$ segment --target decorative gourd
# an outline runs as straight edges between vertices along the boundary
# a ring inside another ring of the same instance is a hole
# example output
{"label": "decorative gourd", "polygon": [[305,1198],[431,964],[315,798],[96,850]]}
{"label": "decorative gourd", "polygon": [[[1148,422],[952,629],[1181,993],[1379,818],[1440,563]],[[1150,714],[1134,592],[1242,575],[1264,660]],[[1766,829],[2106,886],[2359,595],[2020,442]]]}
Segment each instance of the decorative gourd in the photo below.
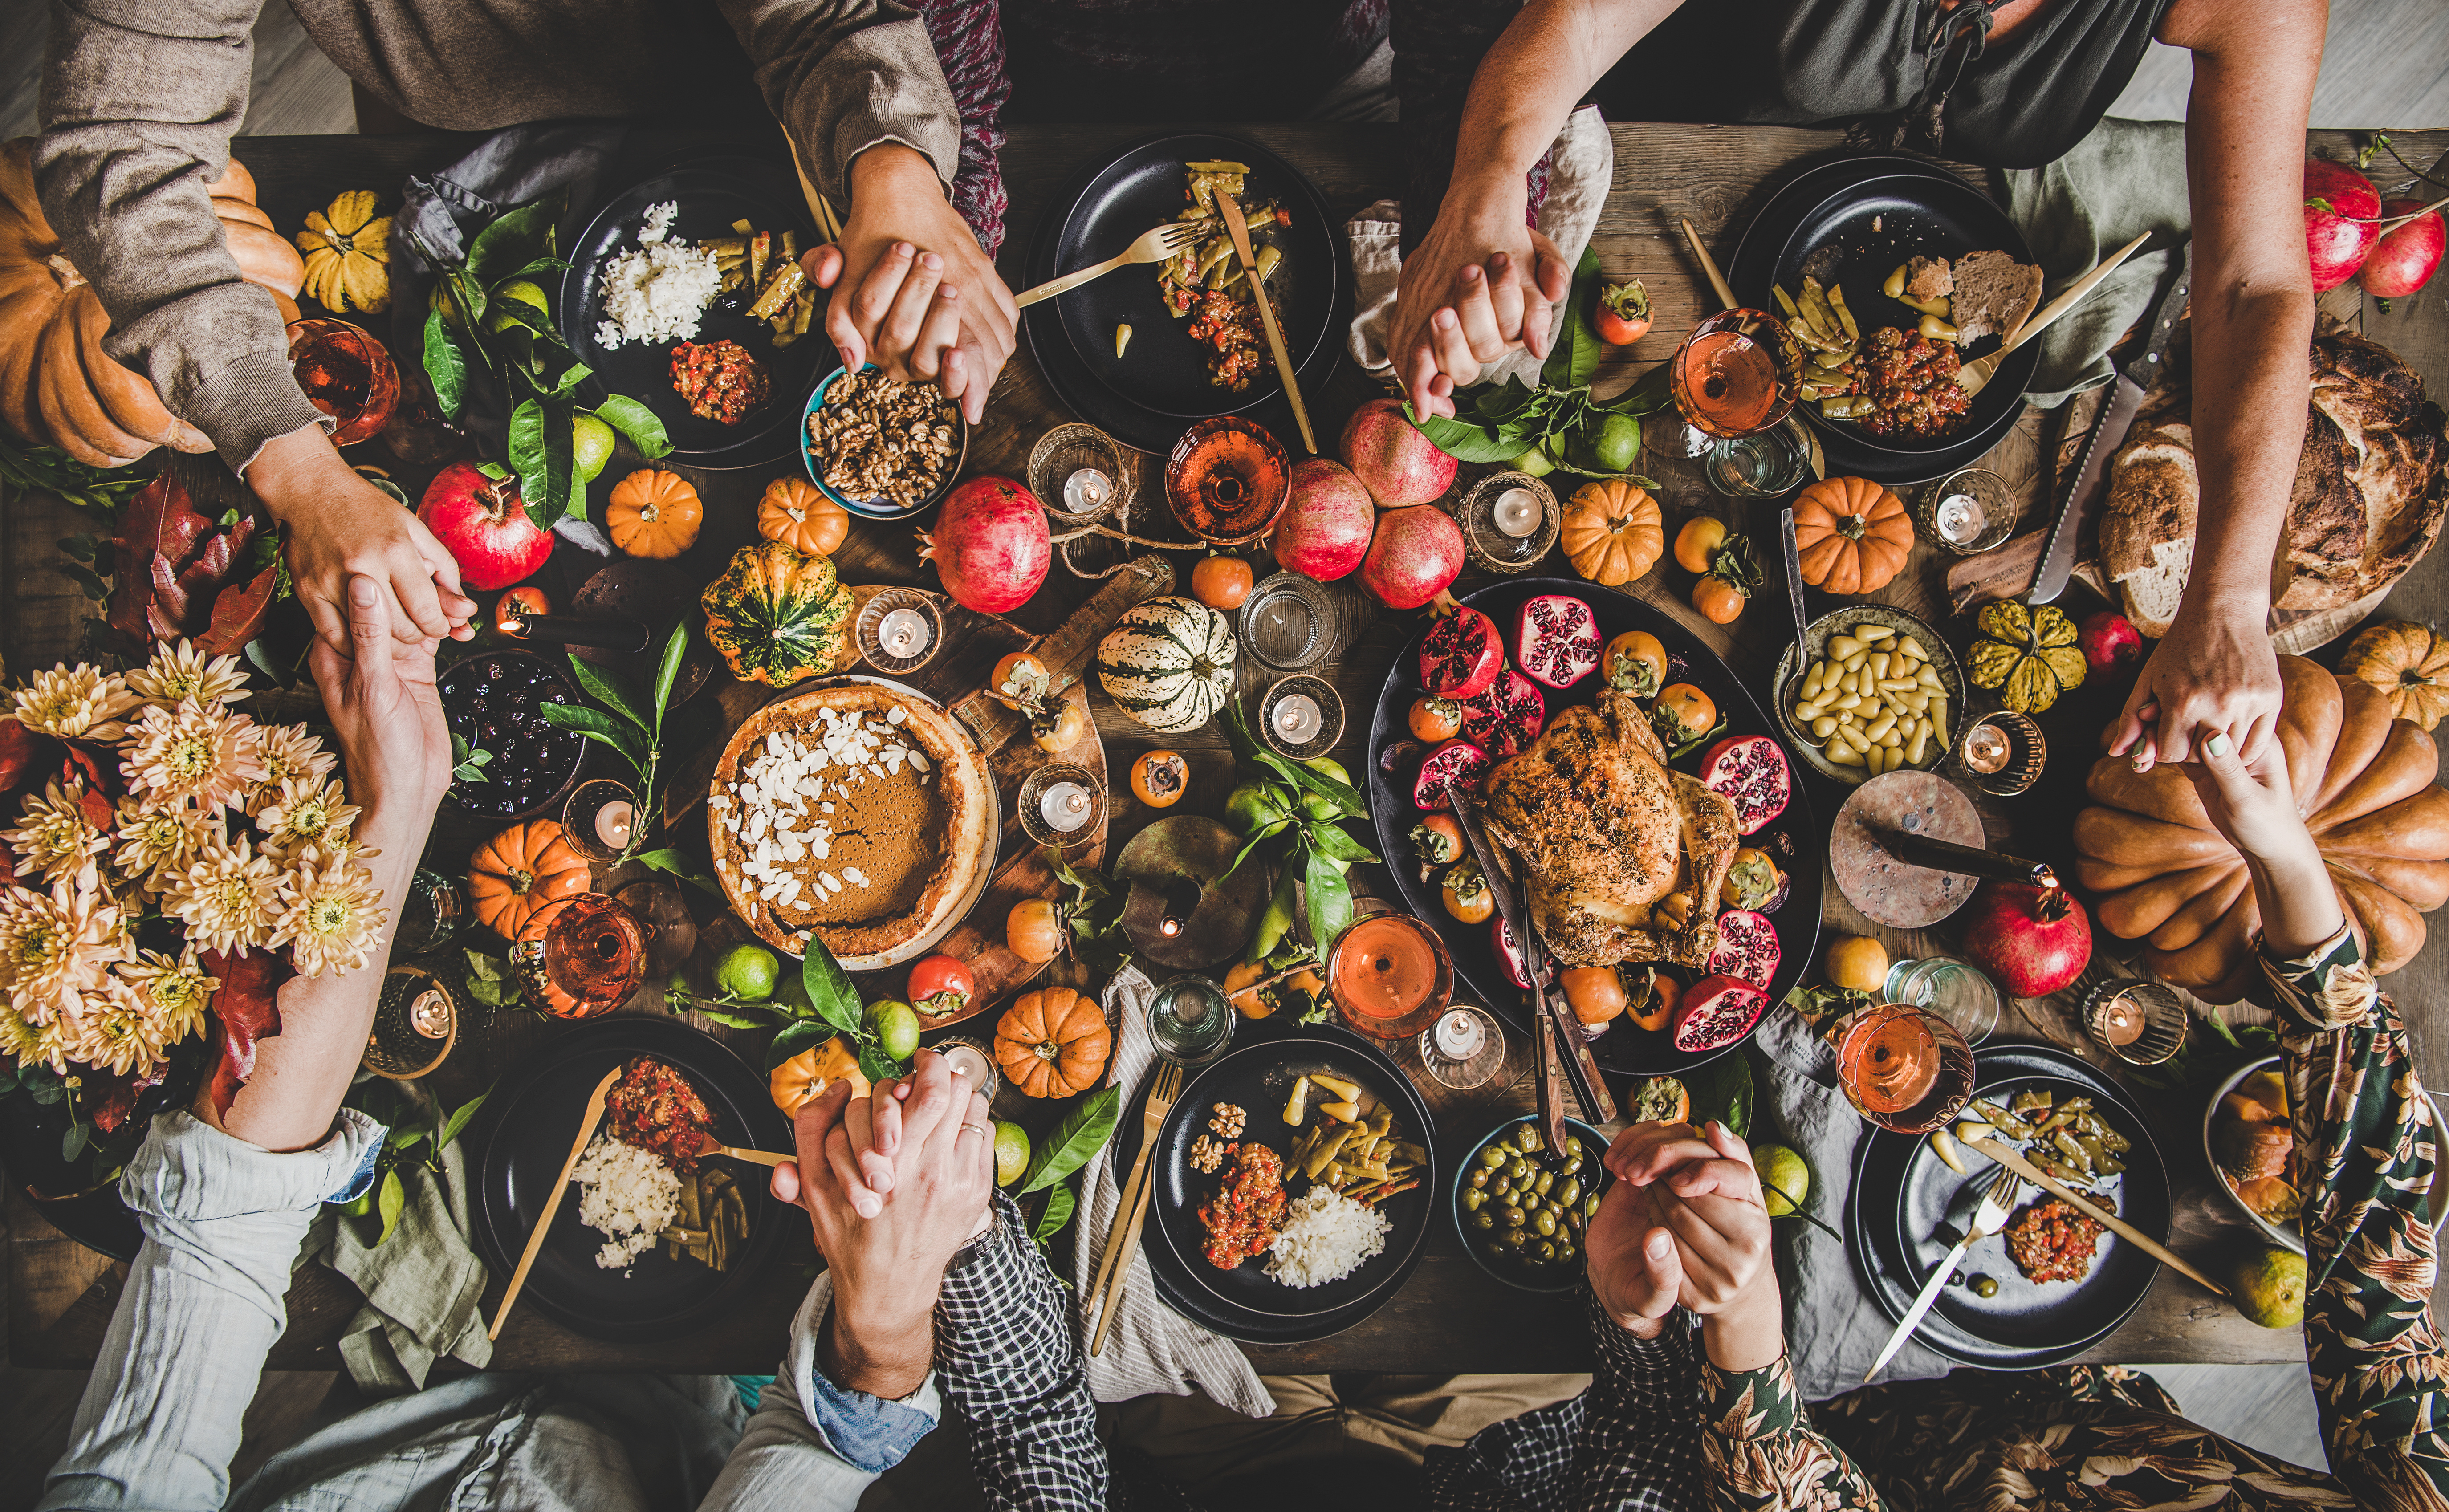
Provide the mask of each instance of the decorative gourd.
{"label": "decorative gourd", "polygon": [[2449,709],[2449,642],[2425,626],[2406,622],[2392,622],[2367,628],[2355,636],[2340,664],[2341,673],[2373,686],[2382,693],[2395,716],[2412,722],[2427,732],[2435,729]]}
{"label": "decorative gourd", "polygon": [[[2342,905],[2375,973],[2394,971],[2419,953],[2428,931],[2421,916],[2449,899],[2449,794],[2434,783],[2439,764],[2433,738],[2410,722],[2392,718],[2384,695],[2362,681],[2335,676],[2301,657],[2279,658],[2285,700],[2276,732],[2286,756],[2294,797],[2322,853]],[[2147,940],[2146,960],[2162,978],[2218,1004],[2239,999],[2256,968],[2251,955],[2262,919],[2242,858],[2210,825],[2198,795],[2179,768],[2164,765],[2138,775],[2124,757],[2103,757],[2086,783],[2094,804],[2080,811],[2073,825],[2080,881],[2101,895],[2094,915],[2115,936]]]}
{"label": "decorative gourd", "polygon": [[1878,483],[1856,477],[1836,477],[1815,482],[1800,493],[1794,504],[1796,543],[1803,581],[1835,594],[1869,594],[1883,588],[1904,565],[1914,542],[1913,524],[1900,498]]}
{"label": "decorative gourd", "polygon": [[693,545],[698,536],[704,510],[696,489],[676,472],[643,469],[626,476],[611,491],[606,512],[606,526],[617,548],[633,557],[661,560],[677,557]]}
{"label": "decorative gourd", "polygon": [[305,258],[304,291],[330,311],[377,313],[388,309],[391,295],[387,242],[392,219],[374,215],[377,200],[372,191],[353,190],[339,193],[325,211],[310,211],[295,241]]}
{"label": "decorative gourd", "polygon": [[1610,587],[1621,585],[1648,572],[1666,549],[1660,507],[1647,491],[1619,478],[1589,482],[1572,495],[1561,519],[1559,542],[1574,570],[1586,579]]}
{"label": "decorative gourd", "polygon": [[1068,987],[1047,987],[1019,996],[997,1023],[994,1053],[1002,1073],[1027,1096],[1039,1099],[1067,1097],[1094,1088],[1106,1070],[1111,1039],[1099,1003]]}
{"label": "decorative gourd", "polygon": [[1102,641],[1095,662],[1100,683],[1116,704],[1147,727],[1165,733],[1187,732],[1205,724],[1233,694],[1236,641],[1224,615],[1188,597],[1169,596],[1148,600],[1128,610]]}
{"label": "decorative gourd", "polygon": [[[0,419],[29,440],[55,445],[89,467],[121,467],[165,444],[189,452],[208,451],[213,444],[200,431],[168,411],[147,379],[106,355],[101,346],[110,319],[81,273],[68,261],[41,210],[30,166],[32,138],[0,143]],[[245,168],[232,158],[225,172],[207,187],[241,276],[271,292],[285,319],[294,320],[304,269],[299,254],[254,203],[255,183]]]}
{"label": "decorative gourd", "polygon": [[515,940],[534,913],[546,904],[586,891],[589,883],[589,867],[568,846],[561,824],[551,819],[538,819],[507,827],[473,853],[468,879],[472,902],[477,920],[506,940]]}
{"label": "decorative gourd", "polygon": [[2061,692],[2082,685],[2088,668],[2075,627],[2055,605],[2026,606],[2015,601],[1996,601],[1983,607],[1976,621],[1980,633],[1968,649],[1968,676],[1974,687],[1997,689],[2008,709],[2030,715],[2043,713],[2054,705]]}
{"label": "decorative gourd", "polygon": [[853,1099],[867,1097],[873,1089],[843,1036],[838,1035],[775,1065],[769,1075],[769,1094],[776,1107],[787,1118],[794,1118],[800,1107],[821,1094],[836,1080],[846,1080],[851,1083]]}
{"label": "decorative gourd", "polygon": [[758,527],[761,537],[785,544],[804,552],[828,555],[839,548],[849,530],[849,512],[803,478],[784,477],[768,484],[760,501]]}
{"label": "decorative gourd", "polygon": [[829,558],[800,551],[780,542],[762,541],[739,549],[725,573],[703,591],[708,640],[739,679],[782,687],[828,669],[841,647],[856,603],[849,589],[839,584]]}

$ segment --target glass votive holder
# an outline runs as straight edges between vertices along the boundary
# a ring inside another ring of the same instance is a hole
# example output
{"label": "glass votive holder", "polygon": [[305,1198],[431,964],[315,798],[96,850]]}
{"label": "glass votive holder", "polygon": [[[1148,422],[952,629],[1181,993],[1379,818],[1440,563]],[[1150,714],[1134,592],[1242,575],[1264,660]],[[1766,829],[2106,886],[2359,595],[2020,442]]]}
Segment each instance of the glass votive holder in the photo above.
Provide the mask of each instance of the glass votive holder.
{"label": "glass votive holder", "polygon": [[1316,676],[1300,674],[1278,680],[1263,694],[1259,719],[1261,737],[1272,750],[1290,759],[1304,760],[1325,754],[1343,735],[1346,718],[1343,700],[1329,682]]}
{"label": "glass votive holder", "polygon": [[1918,496],[1914,511],[1922,537],[1956,555],[1970,555],[1993,549],[2008,540],[2020,514],[2018,504],[2002,478],[1991,470],[1977,467],[1959,469],[1925,487]]}
{"label": "glass votive holder", "polygon": [[1168,455],[1165,471],[1166,494],[1178,523],[1212,546],[1239,546],[1258,540],[1273,527],[1290,500],[1290,460],[1282,443],[1262,426],[1229,414],[1198,422],[1184,432]]}
{"label": "glass votive holder", "polygon": [[1739,499],[1777,497],[1801,487],[1809,477],[1811,449],[1809,433],[1799,416],[1789,414],[1784,421],[1768,429],[1745,436],[1713,440],[1704,466],[1705,476],[1713,492]]}
{"label": "glass votive holder", "polygon": [[1149,1033],[1158,1056],[1189,1068],[1202,1065],[1221,1055],[1231,1042],[1237,1016],[1219,985],[1198,974],[1183,974],[1160,985],[1147,1008]]}
{"label": "glass votive holder", "polygon": [[1967,722],[1959,729],[1950,756],[1967,783],[1994,796],[2015,796],[2029,790],[2039,777],[2046,762],[2046,740],[2037,723],[2026,715],[2003,709]]}
{"label": "glass votive holder", "polygon": [[1554,546],[1561,526],[1561,510],[1552,490],[1544,480],[1520,470],[1495,472],[1478,482],[1464,498],[1457,515],[1469,557],[1475,565],[1494,573],[1517,573],[1533,565]]}
{"label": "glass votive holder", "polygon": [[1135,469],[1130,458],[1113,439],[1094,426],[1076,422],[1057,426],[1041,436],[1032,450],[1026,469],[1030,489],[1060,521],[1080,526],[1105,518],[1128,503],[1134,489]]}
{"label": "glass votive holder", "polygon": [[1421,1031],[1417,1047],[1425,1068],[1438,1083],[1458,1091],[1483,1085],[1499,1074],[1506,1062],[1506,1049],[1498,1024],[1490,1014],[1475,1006],[1457,1004],[1447,1008],[1431,1026]]}
{"label": "glass votive holder", "polygon": [[600,866],[619,861],[628,851],[636,832],[651,823],[651,817],[641,810],[633,788],[611,778],[595,778],[580,784],[567,799],[562,816],[563,837],[571,850],[589,863]]}
{"label": "glass votive holder", "polygon": [[415,1080],[440,1065],[455,1043],[458,1016],[457,1003],[446,985],[431,973],[414,966],[396,966],[387,971],[368,1043],[360,1063],[377,1076],[395,1081]]}
{"label": "glass votive holder", "polygon": [[414,873],[394,941],[394,953],[404,958],[439,950],[451,944],[465,924],[469,911],[463,880],[421,867]]}
{"label": "glass votive holder", "polygon": [[1037,844],[1066,845],[1083,841],[1093,833],[1102,816],[1105,798],[1102,782],[1088,769],[1073,762],[1049,763],[1032,773],[1022,786],[1018,799],[1019,814],[1024,832]]}
{"label": "glass votive holder", "polygon": [[929,1047],[944,1056],[955,1075],[968,1079],[971,1089],[984,1095],[991,1106],[1000,1086],[1000,1078],[990,1045],[975,1038],[965,1036],[950,1036],[934,1042]]}
{"label": "glass votive holder", "polygon": [[368,332],[352,323],[339,319],[303,318],[288,324],[289,354],[296,381],[308,401],[338,422],[330,439],[337,448],[361,442],[380,432],[391,419],[400,395],[400,378],[387,348]]}
{"label": "glass votive holder", "polygon": [[2191,1019],[2182,996],[2171,986],[2153,981],[2129,979],[2102,982],[2086,995],[2081,1015],[2088,1034],[2108,1052],[2131,1065],[2154,1065],[2168,1061],[2184,1045]]}
{"label": "glass votive holder", "polygon": [[1338,647],[1340,616],[1335,597],[1325,585],[1299,572],[1277,572],[1256,584],[1240,607],[1236,627],[1241,645],[1265,666],[1283,672],[1301,671],[1326,660]]}
{"label": "glass votive holder", "polygon": [[861,657],[877,670],[894,676],[907,675],[929,663],[940,649],[946,635],[942,609],[933,596],[916,588],[897,587],[877,591],[859,610],[853,632]]}
{"label": "glass votive holder", "polygon": [[2000,993],[1989,977],[1968,962],[1953,957],[1936,956],[1916,960],[1900,960],[1892,965],[1882,985],[1883,1000],[1923,1008],[1948,1021],[1970,1045],[1979,1045],[1996,1028],[2000,1015]]}

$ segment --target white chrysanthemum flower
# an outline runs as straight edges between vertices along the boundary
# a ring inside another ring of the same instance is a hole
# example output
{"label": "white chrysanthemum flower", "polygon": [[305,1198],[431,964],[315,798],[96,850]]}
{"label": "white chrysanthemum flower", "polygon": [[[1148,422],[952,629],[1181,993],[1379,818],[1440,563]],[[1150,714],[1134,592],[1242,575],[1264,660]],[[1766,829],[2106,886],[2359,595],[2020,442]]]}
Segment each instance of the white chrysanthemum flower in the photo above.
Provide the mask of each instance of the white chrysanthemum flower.
{"label": "white chrysanthemum flower", "polygon": [[[4,1002],[0,1002],[0,1060],[25,1064],[53,1060],[43,1028],[28,1022]],[[64,1064],[54,1063],[53,1070],[64,1069]]]}
{"label": "white chrysanthemum flower", "polygon": [[73,1060],[116,1075],[149,1074],[162,1061],[168,1043],[164,1027],[130,983],[115,976],[108,978],[100,991],[87,995],[88,1013],[82,1024],[83,1031],[70,1052]]}
{"label": "white chrysanthemum flower", "polygon": [[280,911],[280,870],[271,858],[256,852],[248,839],[242,836],[231,841],[208,843],[181,871],[165,878],[162,897],[164,909],[187,926],[189,945],[194,948],[227,953],[264,947],[269,942]]}
{"label": "white chrysanthemum flower", "polygon": [[337,759],[303,723],[283,726],[259,725],[260,752],[265,774],[258,787],[249,794],[245,806],[252,815],[279,797],[283,787],[292,784],[303,787],[322,780],[336,769]]}
{"label": "white chrysanthemum flower", "polygon": [[225,838],[219,817],[188,803],[169,804],[131,795],[121,798],[114,832],[119,844],[111,858],[114,870],[126,884],[146,894],[160,891],[167,876],[181,870],[208,844]]}
{"label": "white chrysanthemum flower", "polygon": [[43,794],[27,796],[18,828],[0,833],[0,839],[13,848],[21,861],[50,882],[78,880],[91,886],[95,879],[95,858],[109,848],[109,836],[90,821],[84,811],[86,791],[82,783],[72,782],[66,787],[53,780]]}
{"label": "white chrysanthemum flower", "polygon": [[140,1006],[157,1024],[159,1043],[167,1047],[203,1031],[209,1000],[221,987],[221,981],[204,970],[191,948],[178,961],[159,952],[140,951],[138,958],[114,967],[115,978],[125,982]]}
{"label": "white chrysanthemum flower", "polygon": [[209,811],[224,807],[264,775],[260,727],[216,704],[184,703],[173,708],[146,705],[131,732],[123,759],[123,770],[133,791],[158,801],[192,800]]}
{"label": "white chrysanthemum flower", "polygon": [[138,707],[142,700],[128,691],[122,677],[81,662],[72,668],[61,667],[34,672],[27,687],[13,694],[15,717],[29,729],[58,737],[104,741],[120,739],[126,729],[120,717]]}
{"label": "white chrysanthemum flower", "polygon": [[337,782],[326,782],[319,785],[291,782],[255,813],[256,822],[266,836],[264,844],[268,852],[282,859],[294,858],[308,846],[330,846],[346,841],[360,808],[345,803],[345,794]]}
{"label": "white chrysanthemum flower", "polygon": [[18,1013],[38,1025],[48,1025],[61,1017],[79,1018],[85,1013],[84,994],[98,988],[107,968],[127,954],[129,947],[122,911],[110,894],[93,887],[74,887],[61,881],[47,894],[26,887],[13,887],[0,897],[0,986]]}
{"label": "white chrysanthemum flower", "polygon": [[175,647],[165,642],[158,644],[150,663],[126,675],[125,685],[131,692],[151,702],[169,705],[184,701],[222,704],[252,696],[244,689],[245,676],[234,655],[209,658],[194,649],[191,642],[182,639]]}
{"label": "white chrysanthemum flower", "polygon": [[280,887],[283,910],[270,943],[276,948],[287,945],[299,973],[311,978],[332,971],[360,970],[366,964],[368,951],[377,944],[388,914],[371,873],[344,856],[311,846],[300,854]]}

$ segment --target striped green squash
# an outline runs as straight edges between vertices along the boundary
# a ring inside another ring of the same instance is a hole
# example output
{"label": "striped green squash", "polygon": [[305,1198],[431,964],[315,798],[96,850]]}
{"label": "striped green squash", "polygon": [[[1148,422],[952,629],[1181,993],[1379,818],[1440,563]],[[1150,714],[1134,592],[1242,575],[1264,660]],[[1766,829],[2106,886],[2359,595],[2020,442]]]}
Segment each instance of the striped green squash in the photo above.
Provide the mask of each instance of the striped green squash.
{"label": "striped green squash", "polygon": [[1167,733],[1187,732],[1205,724],[1232,694],[1237,642],[1224,615],[1186,597],[1169,596],[1150,600],[1128,610],[1101,641],[1095,664],[1102,687],[1116,704],[1150,729]]}
{"label": "striped green squash", "polygon": [[762,541],[739,549],[724,575],[707,586],[702,596],[708,642],[723,655],[736,678],[781,687],[828,670],[847,637],[856,601],[826,556],[801,552],[781,542]]}

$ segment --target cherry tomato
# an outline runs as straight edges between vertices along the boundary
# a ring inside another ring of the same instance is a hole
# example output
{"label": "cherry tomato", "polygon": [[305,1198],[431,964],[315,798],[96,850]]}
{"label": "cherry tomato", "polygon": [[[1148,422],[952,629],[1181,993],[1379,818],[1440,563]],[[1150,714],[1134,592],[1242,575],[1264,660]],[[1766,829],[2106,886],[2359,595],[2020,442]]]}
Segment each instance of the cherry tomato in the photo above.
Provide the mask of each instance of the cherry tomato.
{"label": "cherry tomato", "polygon": [[922,1014],[940,1015],[955,1011],[976,994],[975,977],[968,965],[954,956],[939,954],[924,958],[912,967],[907,988],[910,1001]]}
{"label": "cherry tomato", "polygon": [[1434,697],[1425,697],[1414,701],[1409,712],[1408,722],[1412,735],[1420,740],[1434,744],[1453,737],[1459,733],[1461,710],[1456,700]]}
{"label": "cherry tomato", "polygon": [[1599,338],[1608,345],[1631,345],[1651,327],[1650,302],[1640,279],[1602,284],[1594,316],[1594,326]]}

